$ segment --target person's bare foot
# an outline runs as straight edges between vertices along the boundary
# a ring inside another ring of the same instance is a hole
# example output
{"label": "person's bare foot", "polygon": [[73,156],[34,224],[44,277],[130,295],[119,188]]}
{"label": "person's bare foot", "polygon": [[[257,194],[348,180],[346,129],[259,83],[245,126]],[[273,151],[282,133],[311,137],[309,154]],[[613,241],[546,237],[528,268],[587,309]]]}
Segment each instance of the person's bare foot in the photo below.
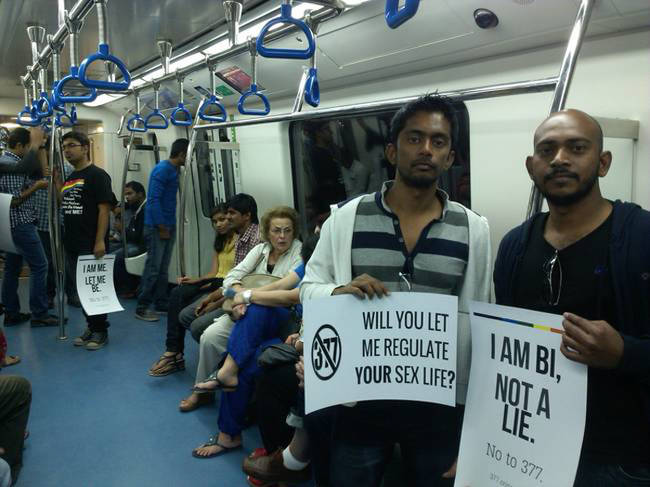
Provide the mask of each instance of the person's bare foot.
{"label": "person's bare foot", "polygon": [[234,390],[238,385],[238,380],[237,376],[231,377],[221,373],[221,368],[217,374],[216,379],[209,379],[205,381],[201,382],[195,384],[194,389],[202,391],[214,391],[218,388],[228,391]]}
{"label": "person's bare foot", "polygon": [[233,436],[220,432],[216,439],[212,439],[207,443],[193,450],[192,455],[201,458],[208,458],[219,455],[228,451],[240,448],[242,445],[241,435]]}

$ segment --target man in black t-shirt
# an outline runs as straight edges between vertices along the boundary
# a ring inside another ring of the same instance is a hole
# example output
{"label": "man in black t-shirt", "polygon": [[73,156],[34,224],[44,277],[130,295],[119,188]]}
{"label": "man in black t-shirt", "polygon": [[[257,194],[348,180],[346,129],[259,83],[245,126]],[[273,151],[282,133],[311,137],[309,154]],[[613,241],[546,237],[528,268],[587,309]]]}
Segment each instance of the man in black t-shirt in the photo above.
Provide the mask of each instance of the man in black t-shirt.
{"label": "man in black t-shirt", "polygon": [[[102,169],[94,165],[89,159],[90,143],[88,137],[83,133],[71,132],[64,135],[62,139],[62,147],[65,157],[75,169],[67,178],[61,189],[62,207],[64,218],[64,245],[66,253],[66,272],[72,276],[76,275],[77,259],[79,255],[92,254],[99,259],[106,254],[108,247],[108,233],[110,206],[112,198],[111,180],[109,175]],[[103,347],[108,341],[108,323],[106,314],[89,316],[84,312],[88,326],[82,335],[76,338],[73,342],[75,346],[83,346],[88,350],[96,350]]]}
{"label": "man in black t-shirt", "polygon": [[[561,351],[568,359],[588,365],[588,385],[585,429],[580,461],[574,487],[634,487],[650,483],[650,213],[631,203],[611,202],[601,196],[598,179],[607,175],[612,159],[611,153],[603,150],[603,132],[598,122],[586,113],[574,109],[551,114],[536,130],[534,140],[534,154],[525,160],[529,175],[548,203],[550,212],[536,215],[508,233],[500,245],[494,272],[496,303],[560,314],[564,317]],[[562,441],[562,432],[558,431],[558,442]]]}

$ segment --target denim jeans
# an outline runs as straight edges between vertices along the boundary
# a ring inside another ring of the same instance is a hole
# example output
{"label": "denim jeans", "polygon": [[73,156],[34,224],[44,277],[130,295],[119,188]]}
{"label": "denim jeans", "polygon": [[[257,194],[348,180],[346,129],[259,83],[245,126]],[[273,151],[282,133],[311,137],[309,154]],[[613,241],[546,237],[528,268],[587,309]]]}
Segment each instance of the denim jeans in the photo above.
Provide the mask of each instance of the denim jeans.
{"label": "denim jeans", "polygon": [[30,267],[30,295],[29,300],[31,313],[34,318],[41,318],[47,316],[48,306],[48,301],[46,284],[47,274],[47,261],[36,226],[32,224],[21,224],[12,229],[12,235],[15,246],[19,254],[6,252],[4,277],[2,284],[2,300],[8,314],[14,314],[20,312],[20,304],[18,294],[19,277],[24,257]]}
{"label": "denim jeans", "polygon": [[137,309],[147,309],[153,302],[160,307],[166,307],[167,301],[168,269],[175,240],[175,227],[170,229],[170,239],[166,240],[160,239],[157,228],[150,226],[145,226],[144,230],[144,234],[147,250],[147,258],[141,282],[141,290],[138,298]]}
{"label": "denim jeans", "polygon": [[599,464],[583,461],[579,465],[574,487],[650,487],[650,465],[628,466],[624,466],[609,464]]}
{"label": "denim jeans", "polygon": [[[430,406],[434,408],[430,417],[420,413],[407,417],[384,418],[375,428],[367,424],[357,429],[349,420],[344,427],[353,430],[341,435],[335,432],[331,464],[331,484],[340,487],[376,487],[380,485],[388,464],[393,456],[395,444],[399,444],[402,458],[403,484],[412,487],[453,487],[454,479],[444,479],[441,475],[450,468],[458,454],[460,414],[461,409],[432,405],[424,405],[411,410],[426,412]],[[351,411],[340,405],[337,415],[337,430],[342,426],[343,415],[360,413]],[[376,432],[381,430],[382,434],[372,434],[368,427]],[[365,404],[360,402],[356,408]]]}

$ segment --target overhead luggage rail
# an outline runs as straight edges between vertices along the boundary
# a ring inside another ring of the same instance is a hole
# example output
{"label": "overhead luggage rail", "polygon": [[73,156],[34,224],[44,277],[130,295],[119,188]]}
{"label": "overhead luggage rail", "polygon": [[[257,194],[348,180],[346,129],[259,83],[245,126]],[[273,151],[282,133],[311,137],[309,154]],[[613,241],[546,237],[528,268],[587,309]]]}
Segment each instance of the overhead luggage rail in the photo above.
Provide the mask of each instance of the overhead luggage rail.
{"label": "overhead luggage rail", "polygon": [[[292,11],[291,0],[283,0],[280,16],[269,21],[262,29],[257,37],[256,46],[257,50],[261,56],[269,58],[298,59],[308,59],[314,55],[315,49],[315,43],[313,35],[308,25],[303,21],[292,16]],[[291,24],[304,33],[308,45],[306,49],[301,49],[268,48],[264,46],[264,41],[270,29],[279,24]]]}
{"label": "overhead luggage rail", "polygon": [[[94,0],[97,13],[99,33],[99,40],[98,51],[84,59],[79,67],[79,80],[84,86],[95,89],[97,88],[109,90],[122,91],[128,90],[131,80],[131,76],[125,64],[118,58],[110,53],[110,50],[107,37],[106,0]],[[87,72],[88,66],[98,60],[104,61],[113,65],[119,69],[122,75],[122,81],[117,82],[109,80],[108,81],[91,79],[87,77]]]}
{"label": "overhead luggage rail", "polygon": [[420,0],[406,0],[403,8],[399,9],[399,0],[386,0],[385,12],[385,16],[387,24],[390,28],[395,29],[414,16],[418,9]]}
{"label": "overhead luggage rail", "polygon": [[[252,38],[248,38],[248,45],[251,58],[251,62],[252,82],[248,90],[242,94],[238,102],[238,110],[241,114],[263,116],[270,114],[271,108],[268,99],[264,94],[258,91],[257,80],[257,61],[256,63],[257,53],[256,43]],[[260,98],[264,105],[264,109],[251,109],[245,107],[246,100],[252,96],[256,96]]]}

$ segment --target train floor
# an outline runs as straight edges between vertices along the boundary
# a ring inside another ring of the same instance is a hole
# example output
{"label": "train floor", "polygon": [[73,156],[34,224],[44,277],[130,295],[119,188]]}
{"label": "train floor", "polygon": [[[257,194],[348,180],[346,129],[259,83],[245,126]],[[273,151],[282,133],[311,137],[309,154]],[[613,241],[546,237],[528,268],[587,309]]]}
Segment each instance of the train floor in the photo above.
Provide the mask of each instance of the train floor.
{"label": "train floor", "polygon": [[246,429],[243,436],[244,448],[212,459],[198,459],[191,456],[192,449],[206,441],[217,429],[217,404],[188,413],[178,411],[179,400],[188,395],[195,375],[199,346],[186,334],[186,371],[155,379],[147,375],[147,370],[163,350],[167,317],[153,324],[134,319],[135,300],[121,300],[126,311],[110,315],[109,344],[98,352],[72,346],[72,339],[83,331],[85,323],[81,310],[69,307],[68,340],[58,340],[56,328],[33,328],[27,323],[5,329],[11,354],[21,355],[21,363],[5,369],[1,373],[24,376],[32,383],[33,397],[22,469],[17,487],[82,487],[217,486],[232,487],[248,485],[241,468],[243,457],[262,444],[256,426]]}

